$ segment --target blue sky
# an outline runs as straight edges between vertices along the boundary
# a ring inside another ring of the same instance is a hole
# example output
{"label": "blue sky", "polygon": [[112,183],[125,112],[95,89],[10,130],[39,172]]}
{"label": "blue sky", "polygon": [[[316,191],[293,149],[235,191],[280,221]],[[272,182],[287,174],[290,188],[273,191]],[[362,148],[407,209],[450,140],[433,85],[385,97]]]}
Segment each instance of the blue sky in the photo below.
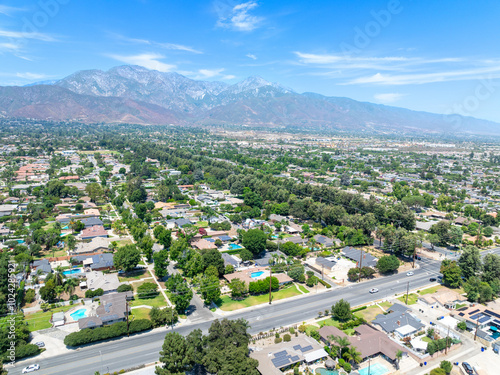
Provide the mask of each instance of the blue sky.
{"label": "blue sky", "polygon": [[0,7],[0,85],[22,85],[37,81],[58,79],[79,70],[90,69],[106,70],[116,65],[135,64],[162,71],[174,71],[194,79],[217,80],[233,83],[252,75],[259,75],[270,81],[278,82],[298,92],[316,92],[324,95],[349,97],[353,99],[439,113],[457,113],[500,122],[500,1],[441,0],[437,1],[398,0],[378,1],[373,0],[257,1],[216,0],[212,1],[126,0],[48,0],[26,1],[5,0]]}

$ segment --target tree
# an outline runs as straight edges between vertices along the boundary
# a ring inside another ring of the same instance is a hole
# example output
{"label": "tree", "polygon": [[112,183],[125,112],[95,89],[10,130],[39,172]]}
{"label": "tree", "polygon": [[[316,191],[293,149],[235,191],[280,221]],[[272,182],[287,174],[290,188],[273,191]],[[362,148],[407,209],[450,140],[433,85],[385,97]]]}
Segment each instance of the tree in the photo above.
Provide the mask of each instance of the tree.
{"label": "tree", "polygon": [[168,251],[165,249],[163,249],[153,255],[154,265],[154,270],[155,276],[159,279],[163,279],[168,273],[167,268],[169,264],[168,257]]}
{"label": "tree", "polygon": [[440,243],[440,237],[436,234],[429,234],[427,237],[427,239],[431,245],[431,250],[434,250],[434,246]]}
{"label": "tree", "polygon": [[193,294],[192,290],[191,290],[184,281],[176,286],[175,291],[172,292],[172,301],[175,305],[176,310],[180,313],[184,313],[187,308],[189,307]]}
{"label": "tree", "polygon": [[229,287],[231,291],[231,297],[234,298],[239,298],[246,294],[248,290],[244,281],[243,281],[238,278],[233,278],[229,284]]}
{"label": "tree", "polygon": [[129,244],[122,247],[117,250],[114,256],[114,264],[117,269],[121,269],[126,272],[131,271],[135,267],[136,267],[140,260],[140,253],[135,244]]}
{"label": "tree", "polygon": [[462,243],[463,233],[463,232],[460,227],[455,226],[451,226],[450,230],[449,231],[449,243],[457,247]]}
{"label": "tree", "polygon": [[399,365],[403,355],[403,351],[399,349],[396,352],[395,356],[396,358],[396,369],[399,370]]}
{"label": "tree", "polygon": [[156,375],[163,375],[180,374],[191,369],[193,364],[190,362],[188,354],[188,348],[186,340],[182,335],[176,332],[170,332],[166,334],[160,355],[160,359],[161,365],[156,367],[155,372]]}
{"label": "tree", "polygon": [[430,233],[435,234],[439,237],[439,245],[443,246],[447,245],[450,239],[449,233],[451,226],[450,222],[445,220],[443,220],[433,225],[430,229]]}
{"label": "tree", "polygon": [[471,277],[476,275],[480,273],[482,269],[482,266],[480,254],[478,248],[471,246],[467,246],[464,250],[462,254],[459,259],[458,264],[460,267],[462,274],[466,280]]}
{"label": "tree", "polygon": [[50,280],[45,282],[45,286],[41,287],[39,292],[42,299],[43,300],[49,302],[54,300],[56,296],[56,289],[55,291],[56,286],[54,280]]}
{"label": "tree", "polygon": [[483,259],[483,272],[481,276],[482,280],[490,284],[492,281],[500,279],[500,255],[494,254],[487,254]]}
{"label": "tree", "polygon": [[67,245],[70,250],[74,250],[76,246],[76,240],[74,236],[72,235],[68,235],[66,238]]}
{"label": "tree", "polygon": [[102,187],[99,183],[95,182],[88,184],[85,189],[86,192],[91,199],[92,202],[97,202],[104,194],[103,188]]}
{"label": "tree", "polygon": [[394,255],[385,255],[387,256],[382,256],[378,261],[375,267],[377,268],[380,273],[387,273],[396,271],[399,268],[400,264],[399,259]]}
{"label": "tree", "polygon": [[242,261],[246,261],[254,259],[253,258],[253,253],[246,249],[242,249],[239,254]]}
{"label": "tree", "polygon": [[206,276],[201,279],[200,289],[202,296],[206,305],[210,305],[214,301],[219,300],[221,293],[220,287],[220,283],[218,277],[212,276]]}
{"label": "tree", "polygon": [[452,288],[456,288],[460,287],[462,279],[461,278],[461,268],[457,265],[456,261],[443,260],[441,264],[440,271],[443,275],[443,283],[447,286]]}
{"label": "tree", "polygon": [[343,356],[348,362],[360,363],[362,361],[362,357],[360,352],[358,351],[356,347],[351,346],[351,347],[346,350]]}
{"label": "tree", "polygon": [[243,234],[243,239],[242,243],[245,248],[251,252],[255,257],[265,250],[267,237],[263,231],[259,229],[251,229]]}
{"label": "tree", "polygon": [[220,252],[216,249],[211,249],[203,252],[202,256],[203,258],[203,264],[204,270],[210,266],[211,265],[212,265],[216,268],[218,272],[217,276],[225,274],[224,273],[224,261]]}
{"label": "tree", "polygon": [[155,283],[149,282],[145,282],[138,287],[137,288],[137,294],[138,298],[143,299],[153,298],[157,296],[158,294],[158,285]]}
{"label": "tree", "polygon": [[337,320],[344,321],[350,320],[352,316],[350,304],[349,302],[343,299],[341,299],[332,306],[332,314]]}
{"label": "tree", "polygon": [[431,369],[430,375],[446,375],[446,373],[444,369],[440,368],[436,368],[432,370]]}
{"label": "tree", "polygon": [[288,276],[289,276],[295,281],[305,280],[304,279],[304,272],[305,270],[303,266],[301,265],[293,265],[288,272]]}
{"label": "tree", "polygon": [[156,308],[158,307],[154,307],[150,310],[149,315],[150,319],[154,327],[158,327],[163,326],[168,324],[171,325],[178,321],[178,312],[173,309],[169,307],[162,309]]}

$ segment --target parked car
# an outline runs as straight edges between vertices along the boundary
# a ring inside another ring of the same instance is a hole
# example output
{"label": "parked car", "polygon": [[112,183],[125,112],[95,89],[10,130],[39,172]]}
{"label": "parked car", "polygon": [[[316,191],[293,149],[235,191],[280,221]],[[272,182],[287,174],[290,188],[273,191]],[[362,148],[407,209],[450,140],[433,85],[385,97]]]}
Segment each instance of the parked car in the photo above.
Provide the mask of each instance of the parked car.
{"label": "parked car", "polygon": [[23,375],[25,373],[28,373],[39,370],[40,367],[39,364],[32,364],[34,365],[30,365],[24,368],[22,371]]}
{"label": "parked car", "polygon": [[432,277],[428,280],[431,282],[435,282],[438,280],[436,278]]}
{"label": "parked car", "polygon": [[420,255],[419,257],[417,254],[416,258],[417,260],[421,260],[422,259]]}
{"label": "parked car", "polygon": [[369,292],[373,294],[373,293],[377,293],[379,290],[376,288],[371,288]]}
{"label": "parked car", "polygon": [[472,375],[474,374],[474,371],[471,365],[466,362],[462,362],[462,365],[466,373]]}
{"label": "parked car", "polygon": [[41,341],[40,342],[36,342],[35,345],[36,345],[40,348],[41,348],[45,347],[45,343]]}
{"label": "parked car", "polygon": [[413,276],[414,274],[414,272],[409,272],[405,275],[408,276]]}

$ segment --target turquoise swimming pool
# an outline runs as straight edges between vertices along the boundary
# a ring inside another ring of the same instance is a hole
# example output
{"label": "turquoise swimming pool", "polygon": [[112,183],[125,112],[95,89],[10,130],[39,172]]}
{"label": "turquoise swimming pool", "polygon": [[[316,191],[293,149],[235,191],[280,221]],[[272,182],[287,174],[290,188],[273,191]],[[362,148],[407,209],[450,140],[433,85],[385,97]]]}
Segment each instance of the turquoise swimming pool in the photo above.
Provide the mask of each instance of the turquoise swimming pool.
{"label": "turquoise swimming pool", "polygon": [[[389,368],[388,370],[384,365],[378,363],[374,363],[376,364],[373,364],[369,367],[367,367],[361,370],[359,370],[359,374],[362,375],[383,375],[389,372]],[[367,371],[371,370],[370,371],[370,372]]]}
{"label": "turquoise swimming pool", "polygon": [[263,275],[264,273],[264,271],[258,271],[256,272],[252,272],[250,276],[253,278],[257,278]]}
{"label": "turquoise swimming pool", "polygon": [[74,268],[70,270],[63,271],[63,275],[70,275],[77,274],[82,272],[82,269],[80,268]]}
{"label": "turquoise swimming pool", "polygon": [[229,249],[232,250],[242,249],[243,247],[237,244],[229,244]]}
{"label": "turquoise swimming pool", "polygon": [[87,309],[79,309],[71,314],[70,313],[71,318],[76,321],[83,318],[87,317]]}
{"label": "turquoise swimming pool", "polygon": [[316,370],[316,374],[323,375],[337,375],[340,373],[336,370],[329,370],[325,368],[319,368],[317,369]]}

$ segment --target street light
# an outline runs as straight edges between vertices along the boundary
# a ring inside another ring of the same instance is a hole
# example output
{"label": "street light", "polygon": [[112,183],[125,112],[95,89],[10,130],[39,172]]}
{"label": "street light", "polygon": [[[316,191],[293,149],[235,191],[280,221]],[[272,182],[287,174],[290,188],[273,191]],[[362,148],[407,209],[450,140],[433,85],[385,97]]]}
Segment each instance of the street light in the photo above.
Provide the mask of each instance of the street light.
{"label": "street light", "polygon": [[99,351],[100,355],[101,368],[101,372],[103,372],[102,356],[102,351]]}

